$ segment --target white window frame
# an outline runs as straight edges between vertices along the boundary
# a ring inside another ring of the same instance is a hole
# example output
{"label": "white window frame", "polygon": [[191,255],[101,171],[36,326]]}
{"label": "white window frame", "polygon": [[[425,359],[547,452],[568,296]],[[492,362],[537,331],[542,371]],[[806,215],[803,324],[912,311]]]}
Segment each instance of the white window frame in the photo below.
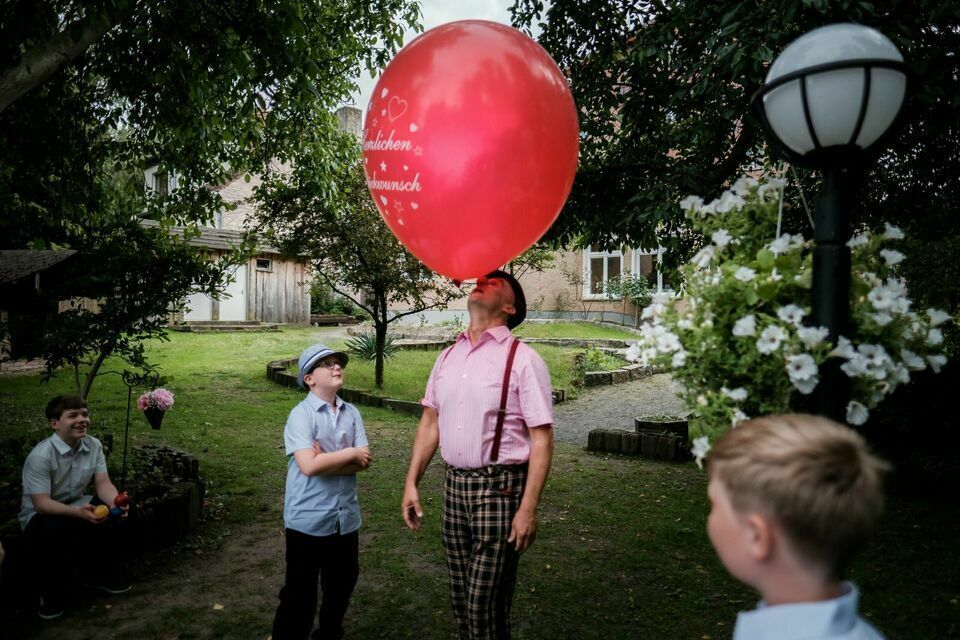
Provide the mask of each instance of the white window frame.
{"label": "white window frame", "polygon": [[657,276],[656,281],[657,282],[656,293],[667,293],[676,294],[675,290],[671,288],[664,288],[663,283],[663,278],[661,266],[666,249],[662,246],[654,251],[643,249],[633,249],[632,254],[631,267],[633,275],[637,276],[641,275],[640,260],[642,256],[656,256],[654,268],[655,267]]}
{"label": "white window frame", "polygon": [[[610,300],[606,294],[606,286],[611,277],[608,271],[608,262],[607,258],[614,257],[620,257],[620,275],[626,273],[623,252],[620,250],[610,252],[598,251],[592,251],[591,246],[587,246],[583,251],[583,270],[584,278],[582,294],[583,300]],[[603,276],[604,292],[597,294],[591,292],[591,283],[592,277],[591,260],[595,258],[603,258],[604,272]]]}
{"label": "white window frame", "polygon": [[[273,259],[267,258],[255,258],[255,270],[263,272],[273,272]],[[266,266],[262,267],[261,268],[260,261],[267,262]]]}

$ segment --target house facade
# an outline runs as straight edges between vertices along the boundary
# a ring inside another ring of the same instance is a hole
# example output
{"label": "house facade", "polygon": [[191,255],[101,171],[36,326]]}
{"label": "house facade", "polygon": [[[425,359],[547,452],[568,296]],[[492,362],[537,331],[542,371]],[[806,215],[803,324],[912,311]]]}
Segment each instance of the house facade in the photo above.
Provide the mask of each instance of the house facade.
{"label": "house facade", "polygon": [[[243,263],[233,267],[232,278],[223,296],[215,298],[202,294],[193,294],[188,299],[185,313],[170,314],[171,323],[192,322],[245,322],[252,321],[291,324],[308,324],[310,319],[309,268],[307,259],[282,255],[277,248],[258,243],[256,254]],[[222,259],[242,243],[246,222],[254,215],[253,192],[260,183],[260,176],[237,173],[214,189],[226,202],[235,205],[235,209],[218,212],[212,226],[201,227],[199,236],[191,238],[188,243],[197,247],[216,261]],[[160,172],[158,164],[145,168],[144,177],[147,188],[168,194],[177,187],[177,177]],[[157,224],[145,220],[144,224]]]}

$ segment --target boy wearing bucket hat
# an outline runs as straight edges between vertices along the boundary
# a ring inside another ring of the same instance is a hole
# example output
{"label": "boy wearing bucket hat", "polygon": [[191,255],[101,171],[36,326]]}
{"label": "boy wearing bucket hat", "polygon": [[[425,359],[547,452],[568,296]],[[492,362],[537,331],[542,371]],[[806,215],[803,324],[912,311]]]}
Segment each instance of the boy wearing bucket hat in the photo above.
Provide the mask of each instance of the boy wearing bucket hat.
{"label": "boy wearing bucket hat", "polygon": [[310,392],[290,413],[284,431],[285,450],[288,460],[284,514],[286,549],[286,575],[272,629],[273,640],[305,639],[310,635],[317,606],[318,579],[323,593],[313,638],[342,638],[342,622],[359,573],[358,552],[358,532],[361,522],[355,474],[369,467],[370,455],[362,419],[356,408],[338,397],[349,356],[318,343],[307,348],[299,357],[297,380],[300,387]]}
{"label": "boy wearing bucket hat", "polygon": [[442,540],[447,559],[451,600],[460,639],[510,638],[510,613],[520,553],[533,543],[537,527],[536,511],[553,456],[552,395],[549,372],[542,358],[530,347],[517,341],[510,332],[524,320],[526,308],[523,290],[513,275],[498,270],[479,278],[468,300],[470,325],[437,359],[421,403],[424,408],[413,446],[402,502],[402,515],[409,529],[419,530],[423,514],[417,486],[438,447],[447,466],[441,522]]}

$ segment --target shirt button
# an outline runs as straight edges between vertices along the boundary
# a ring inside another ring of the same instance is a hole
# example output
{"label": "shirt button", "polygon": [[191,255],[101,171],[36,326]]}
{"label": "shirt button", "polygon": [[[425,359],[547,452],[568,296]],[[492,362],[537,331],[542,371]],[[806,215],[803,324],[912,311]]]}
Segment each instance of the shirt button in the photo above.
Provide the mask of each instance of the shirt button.
{"label": "shirt button", "polygon": [[460,426],[459,424],[457,427],[458,430],[461,430],[462,428],[461,424]]}
{"label": "shirt button", "polygon": [[462,377],[464,379],[468,378],[467,377],[467,374],[463,374]]}

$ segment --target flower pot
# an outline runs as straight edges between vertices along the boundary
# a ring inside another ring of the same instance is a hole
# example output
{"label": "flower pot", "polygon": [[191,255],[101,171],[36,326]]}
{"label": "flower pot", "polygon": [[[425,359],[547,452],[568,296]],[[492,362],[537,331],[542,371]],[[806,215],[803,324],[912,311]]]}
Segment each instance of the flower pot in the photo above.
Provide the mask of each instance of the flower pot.
{"label": "flower pot", "polygon": [[144,410],[144,413],[151,427],[155,430],[159,430],[163,419],[164,411],[155,407],[149,407]]}

